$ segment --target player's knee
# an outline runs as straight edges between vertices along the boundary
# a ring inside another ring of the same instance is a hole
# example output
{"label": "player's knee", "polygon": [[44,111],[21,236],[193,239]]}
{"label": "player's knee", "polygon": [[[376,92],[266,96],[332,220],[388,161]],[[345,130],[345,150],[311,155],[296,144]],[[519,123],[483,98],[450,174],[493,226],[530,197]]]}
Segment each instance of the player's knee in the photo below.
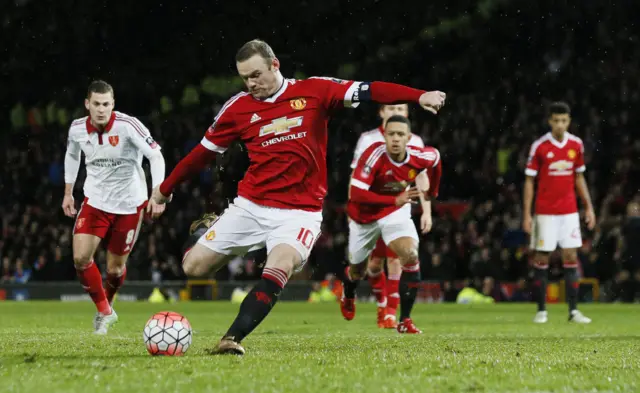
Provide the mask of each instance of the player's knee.
{"label": "player's knee", "polygon": [[122,275],[125,268],[127,259],[128,259],[128,255],[119,255],[108,252],[107,255],[107,273],[115,275]]}
{"label": "player's knee", "polygon": [[363,262],[364,263],[354,264],[350,265],[349,270],[349,278],[352,280],[360,280],[364,278],[367,268],[367,264]]}
{"label": "player's knee", "polygon": [[266,267],[278,269],[285,272],[289,277],[302,264],[303,260],[300,252],[291,246],[285,244],[281,244],[272,249],[267,258]]}
{"label": "player's knee", "polygon": [[575,249],[566,249],[562,251],[563,260],[565,264],[575,264],[577,261],[577,250]]}
{"label": "player's knee", "polygon": [[73,258],[74,264],[76,268],[81,269],[85,267],[90,264],[92,260],[90,256],[89,255],[85,255],[79,254],[81,255],[74,255]]}
{"label": "player's knee", "polygon": [[383,267],[383,260],[380,258],[371,258],[368,263],[368,268],[369,272],[375,274],[381,271]]}
{"label": "player's knee", "polygon": [[283,258],[281,259],[275,260],[265,266],[273,268],[278,269],[284,272],[290,277],[294,271],[299,267],[301,263],[294,258]]}
{"label": "player's knee", "polygon": [[107,273],[111,275],[121,276],[124,272],[125,268],[125,264],[123,262],[122,264],[108,263],[107,268]]}
{"label": "player's knee", "polygon": [[537,252],[534,258],[534,262],[537,267],[547,267],[549,263],[549,253],[539,252]]}
{"label": "player's knee", "polygon": [[416,247],[410,246],[402,249],[400,255],[400,262],[402,266],[404,266],[410,264],[415,264],[418,259],[418,252]]}
{"label": "player's knee", "polygon": [[207,272],[203,265],[203,263],[199,263],[199,261],[192,259],[187,258],[183,263],[183,270],[186,276],[195,278],[204,276]]}

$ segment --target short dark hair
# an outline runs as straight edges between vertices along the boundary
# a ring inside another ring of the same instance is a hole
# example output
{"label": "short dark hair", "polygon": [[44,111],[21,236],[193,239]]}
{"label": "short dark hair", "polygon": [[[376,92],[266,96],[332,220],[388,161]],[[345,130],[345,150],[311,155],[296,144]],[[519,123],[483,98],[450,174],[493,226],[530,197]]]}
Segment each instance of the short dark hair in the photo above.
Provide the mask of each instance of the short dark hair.
{"label": "short dark hair", "polygon": [[110,93],[114,96],[114,91],[111,85],[106,82],[102,80],[93,80],[95,81],[91,82],[88,88],[87,93],[87,99],[91,97],[92,93],[96,93],[103,94]]}
{"label": "short dark hair", "polygon": [[237,52],[235,58],[236,62],[241,62],[247,60],[255,55],[259,55],[269,64],[276,57],[272,48],[265,42],[259,39],[254,39],[244,44]]}
{"label": "short dark hair", "polygon": [[555,114],[566,114],[570,115],[571,113],[570,107],[566,102],[558,101],[560,102],[555,102],[550,105],[549,108],[548,113],[549,111],[549,117],[550,117]]}
{"label": "short dark hair", "polygon": [[385,129],[388,124],[392,122],[397,122],[406,124],[408,127],[410,131],[411,127],[411,124],[408,118],[404,116],[400,115],[393,115],[388,119],[385,125]]}

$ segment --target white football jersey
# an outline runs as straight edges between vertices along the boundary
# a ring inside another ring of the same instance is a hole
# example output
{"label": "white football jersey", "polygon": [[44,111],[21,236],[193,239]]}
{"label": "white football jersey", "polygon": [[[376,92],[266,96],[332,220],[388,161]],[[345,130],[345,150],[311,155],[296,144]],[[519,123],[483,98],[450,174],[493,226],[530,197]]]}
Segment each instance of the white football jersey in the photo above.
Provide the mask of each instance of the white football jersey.
{"label": "white football jersey", "polygon": [[[377,142],[385,142],[384,135],[384,131],[381,126],[380,126],[372,130],[362,133],[356,145],[353,159],[351,165],[351,169],[355,169],[357,162],[360,157],[368,147]],[[407,145],[422,148],[426,147],[425,146],[422,140],[418,135],[412,134],[411,139]]]}
{"label": "white football jersey", "polygon": [[[80,162],[80,154],[84,152],[87,175],[84,185],[84,193],[89,205],[106,212],[117,214],[129,214],[136,213],[138,207],[148,199],[147,185],[142,163],[143,156],[152,157],[160,154],[160,146],[153,140],[148,129],[137,118],[114,111],[104,133],[100,133],[90,122],[88,117],[74,120],[70,127],[66,154],[70,160]],[[77,167],[65,171],[65,183],[74,183],[77,175]]]}

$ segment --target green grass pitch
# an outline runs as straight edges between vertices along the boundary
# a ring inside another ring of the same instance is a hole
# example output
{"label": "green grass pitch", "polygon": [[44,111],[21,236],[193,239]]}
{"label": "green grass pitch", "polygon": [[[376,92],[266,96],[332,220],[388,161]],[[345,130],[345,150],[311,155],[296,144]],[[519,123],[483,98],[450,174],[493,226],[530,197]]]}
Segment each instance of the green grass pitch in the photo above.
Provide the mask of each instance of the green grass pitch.
{"label": "green grass pitch", "polygon": [[[376,328],[374,305],[359,304],[356,320],[349,322],[343,320],[336,304],[280,303],[260,327],[243,342],[248,353],[243,357],[207,355],[205,350],[213,346],[234,318],[238,306],[220,302],[166,304],[116,303],[120,321],[105,338],[91,335],[93,305],[86,303],[34,302],[18,303],[0,302],[0,393],[55,392],[304,392],[551,392],[640,391],[640,312],[637,305],[583,305],[582,311],[595,321],[589,325],[567,324],[565,305],[551,306],[549,324],[541,326],[531,323],[535,308],[533,304],[468,306],[460,305],[417,305],[413,318],[426,334],[410,336]],[[163,310],[177,311],[186,316],[194,328],[193,344],[186,356],[178,358],[151,357],[146,352],[142,339],[142,328],[151,314]]]}

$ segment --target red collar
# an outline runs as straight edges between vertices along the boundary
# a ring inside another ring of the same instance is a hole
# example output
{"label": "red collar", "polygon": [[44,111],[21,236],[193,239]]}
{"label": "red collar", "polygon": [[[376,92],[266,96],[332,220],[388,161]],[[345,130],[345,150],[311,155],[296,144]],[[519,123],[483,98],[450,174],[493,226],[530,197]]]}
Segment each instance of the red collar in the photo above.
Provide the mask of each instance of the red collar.
{"label": "red collar", "polygon": [[[93,132],[100,132],[100,130],[94,126],[91,122],[91,118],[92,117],[88,116],[86,121],[86,125],[87,131],[90,135]],[[113,126],[116,116],[115,112],[112,112],[109,122],[107,124],[104,129],[104,132],[109,132]]]}
{"label": "red collar", "polygon": [[381,124],[378,128],[379,132],[384,136],[384,129],[382,125]]}

